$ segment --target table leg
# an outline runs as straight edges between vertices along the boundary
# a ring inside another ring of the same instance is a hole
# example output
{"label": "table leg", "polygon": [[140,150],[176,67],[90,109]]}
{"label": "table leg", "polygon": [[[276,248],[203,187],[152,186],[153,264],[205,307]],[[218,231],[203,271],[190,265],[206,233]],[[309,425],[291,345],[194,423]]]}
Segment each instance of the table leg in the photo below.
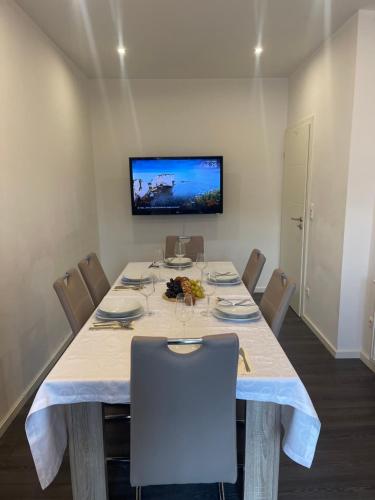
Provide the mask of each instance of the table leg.
{"label": "table leg", "polygon": [[69,405],[67,409],[67,417],[69,432],[69,449],[72,489],[74,500],[108,500],[106,467],[104,450],[103,427],[103,411],[101,403],[78,403]]}
{"label": "table leg", "polygon": [[279,461],[280,449],[280,406],[276,404],[256,401],[246,401],[246,431],[244,479],[244,500],[277,500],[278,494]]}

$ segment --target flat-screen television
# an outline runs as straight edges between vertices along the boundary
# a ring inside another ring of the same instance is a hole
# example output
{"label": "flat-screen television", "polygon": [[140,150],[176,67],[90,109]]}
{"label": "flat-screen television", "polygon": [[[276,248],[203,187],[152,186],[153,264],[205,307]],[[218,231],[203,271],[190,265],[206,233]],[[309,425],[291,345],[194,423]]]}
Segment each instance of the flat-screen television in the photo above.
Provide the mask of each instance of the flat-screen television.
{"label": "flat-screen television", "polygon": [[223,212],[223,156],[196,156],[194,157],[135,157],[129,158],[132,211],[133,215],[166,214],[211,214]]}

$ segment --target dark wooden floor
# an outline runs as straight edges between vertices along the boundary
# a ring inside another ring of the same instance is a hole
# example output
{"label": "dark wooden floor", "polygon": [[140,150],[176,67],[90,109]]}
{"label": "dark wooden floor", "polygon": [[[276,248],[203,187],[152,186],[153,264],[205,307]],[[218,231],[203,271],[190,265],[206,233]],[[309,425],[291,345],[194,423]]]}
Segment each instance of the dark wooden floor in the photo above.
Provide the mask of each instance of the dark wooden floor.
{"label": "dark wooden floor", "polygon": [[[289,312],[279,340],[306,386],[322,423],[322,430],[313,466],[309,470],[295,464],[282,453],[280,472],[279,500],[375,500],[375,375],[358,360],[334,360],[310,331],[293,313]],[[70,500],[69,465],[66,459],[54,483],[44,493],[40,488],[24,432],[24,423],[28,408],[25,408],[0,440],[0,500]],[[145,489],[143,498],[155,500],[217,500],[215,485],[176,488],[168,487]],[[132,498],[128,482],[128,468],[126,464],[119,465],[111,464],[109,469],[110,500]],[[122,439],[112,439],[117,431],[113,426],[107,429],[110,454],[122,453],[127,446],[126,432],[121,429]],[[237,484],[226,487],[227,500],[239,500],[241,495],[241,475]]]}

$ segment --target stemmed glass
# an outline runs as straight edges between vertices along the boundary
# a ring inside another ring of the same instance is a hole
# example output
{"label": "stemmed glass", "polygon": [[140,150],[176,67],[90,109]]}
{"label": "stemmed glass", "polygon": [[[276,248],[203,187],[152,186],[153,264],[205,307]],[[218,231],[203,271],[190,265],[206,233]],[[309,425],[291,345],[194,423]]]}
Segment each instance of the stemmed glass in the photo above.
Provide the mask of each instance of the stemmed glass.
{"label": "stemmed glass", "polygon": [[216,293],[216,273],[214,272],[211,272],[207,273],[207,279],[205,282],[204,290],[207,300],[207,305],[206,310],[201,312],[202,315],[208,317],[210,313],[210,307],[211,297],[214,297]]}
{"label": "stemmed glass", "polygon": [[158,247],[157,249],[156,247],[154,254],[153,263],[157,268],[158,266],[158,281],[161,282],[162,282],[161,267],[164,261],[164,250],[162,247]]}
{"label": "stemmed glass", "polygon": [[163,263],[164,261],[164,249],[161,247],[157,247],[154,252],[153,264],[159,265]]}
{"label": "stemmed glass", "polygon": [[188,294],[184,295],[185,294],[181,293],[177,295],[176,299],[175,314],[177,318],[183,325],[183,334],[185,337],[186,331],[186,323],[192,318],[193,312],[193,299],[192,295]]}
{"label": "stemmed glass", "polygon": [[199,252],[197,255],[196,260],[196,265],[199,270],[200,270],[201,276],[201,282],[203,282],[203,272],[207,265],[207,263],[205,260],[205,256],[203,252]]}
{"label": "stemmed glass", "polygon": [[186,246],[184,241],[180,238],[178,238],[175,244],[175,256],[178,258],[183,258],[186,252]]}
{"label": "stemmed glass", "polygon": [[152,313],[150,310],[149,306],[149,302],[148,300],[151,295],[155,292],[155,276],[153,275],[150,276],[148,275],[144,276],[141,276],[140,279],[139,285],[140,289],[139,290],[141,294],[145,297],[146,303],[146,310],[145,314],[147,315],[151,315]]}

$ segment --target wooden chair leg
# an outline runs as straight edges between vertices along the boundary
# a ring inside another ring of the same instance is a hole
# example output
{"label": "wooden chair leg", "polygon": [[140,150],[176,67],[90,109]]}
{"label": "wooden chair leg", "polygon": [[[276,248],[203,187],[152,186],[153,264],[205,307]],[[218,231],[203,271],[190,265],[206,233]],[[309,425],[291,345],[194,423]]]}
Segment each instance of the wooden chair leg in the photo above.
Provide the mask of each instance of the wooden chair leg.
{"label": "wooden chair leg", "polygon": [[141,487],[136,487],[136,500],[141,500]]}

